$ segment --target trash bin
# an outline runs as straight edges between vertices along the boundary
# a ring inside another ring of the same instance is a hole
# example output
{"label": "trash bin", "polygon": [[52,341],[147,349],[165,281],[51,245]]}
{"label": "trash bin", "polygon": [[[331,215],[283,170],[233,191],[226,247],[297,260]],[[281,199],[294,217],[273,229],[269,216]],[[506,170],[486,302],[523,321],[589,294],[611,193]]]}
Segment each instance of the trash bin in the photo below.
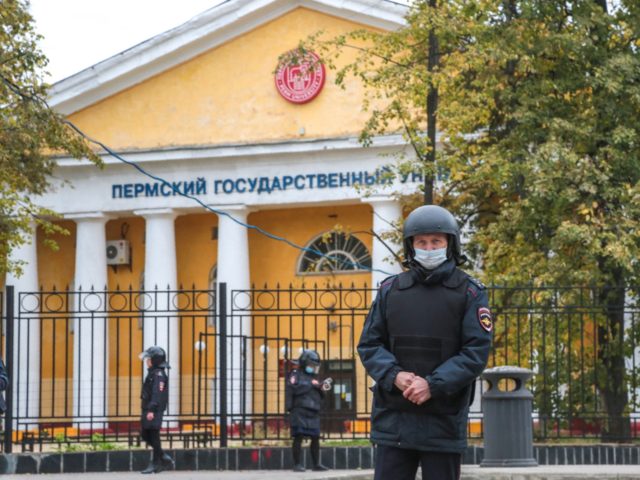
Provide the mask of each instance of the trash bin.
{"label": "trash bin", "polygon": [[[533,454],[532,407],[533,395],[525,386],[526,382],[533,376],[533,372],[528,369],[511,366],[501,366],[492,368],[484,371],[480,378],[488,382],[489,386],[482,396],[482,407],[484,418],[484,457],[480,467],[515,467],[538,466]],[[499,382],[504,379],[511,381],[505,382],[512,388],[505,388]]]}

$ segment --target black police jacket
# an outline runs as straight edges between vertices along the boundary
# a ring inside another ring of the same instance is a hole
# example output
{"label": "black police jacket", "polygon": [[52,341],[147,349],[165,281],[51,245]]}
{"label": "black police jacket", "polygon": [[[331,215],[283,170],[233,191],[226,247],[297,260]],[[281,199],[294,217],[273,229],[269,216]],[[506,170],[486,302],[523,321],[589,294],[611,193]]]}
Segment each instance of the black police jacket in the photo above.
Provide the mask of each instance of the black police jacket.
{"label": "black police jacket", "polygon": [[[0,392],[5,391],[8,385],[9,380],[4,362],[0,361]],[[1,392],[0,395],[0,414],[4,414],[6,410],[6,404],[4,396]]]}
{"label": "black police jacket", "polygon": [[[143,429],[160,429],[162,421],[163,413],[166,410],[168,401],[168,378],[164,368],[153,367],[147,370],[148,372],[144,382],[141,394],[142,406],[141,424]],[[145,418],[148,412],[154,412],[154,419],[150,421]]]}
{"label": "black police jacket", "polygon": [[314,429],[320,429],[320,411],[325,392],[321,390],[321,384],[318,380],[315,375],[310,375],[301,370],[295,369],[289,373],[286,381],[285,396],[285,410],[290,413],[289,421],[292,427],[300,427]]}
{"label": "black police jacket", "polygon": [[[358,353],[367,372],[375,381],[372,417],[371,438],[374,443],[427,451],[462,452],[466,449],[468,410],[475,378],[485,369],[491,347],[492,323],[485,287],[461,270],[450,259],[427,276],[417,269],[391,277],[383,282],[365,323],[358,347]],[[410,371],[427,379],[432,398],[418,407],[405,399],[393,383],[399,371]]]}

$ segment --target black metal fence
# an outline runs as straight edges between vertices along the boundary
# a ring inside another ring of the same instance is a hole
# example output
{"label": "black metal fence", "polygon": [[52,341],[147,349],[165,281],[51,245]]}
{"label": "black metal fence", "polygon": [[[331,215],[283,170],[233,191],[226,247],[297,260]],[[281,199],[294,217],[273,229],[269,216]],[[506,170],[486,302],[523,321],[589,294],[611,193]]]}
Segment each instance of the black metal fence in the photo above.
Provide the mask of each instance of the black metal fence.
{"label": "black metal fence", "polygon": [[[5,433],[24,450],[80,442],[139,442],[140,389],[145,371],[137,355],[150,344],[164,345],[170,361],[170,400],[162,431],[164,439],[182,446],[288,439],[289,435],[284,408],[285,377],[301,348],[316,348],[324,360],[321,375],[333,378],[333,390],[327,395],[323,417],[323,432],[326,437],[348,439],[368,437],[372,385],[357,357],[356,345],[375,291],[368,288],[345,287],[256,289],[229,292],[220,284],[221,292],[198,290],[20,292],[15,299],[13,329],[13,418]],[[494,348],[489,366],[511,364],[530,368],[537,373],[531,387],[534,393],[534,429],[537,439],[586,437],[627,439],[640,437],[640,322],[638,305],[627,296],[606,296],[601,290],[581,288],[493,288],[489,291],[495,318]],[[480,383],[471,412],[469,437],[482,437],[482,416],[479,399],[483,388]]]}
{"label": "black metal fence", "polygon": [[640,309],[637,298],[630,289],[582,287],[514,288],[492,287],[490,291],[490,303],[496,315],[493,353],[490,361],[492,365],[516,365],[532,369],[535,373],[531,389],[534,393],[535,434],[538,438],[595,437],[616,441],[640,437]]}

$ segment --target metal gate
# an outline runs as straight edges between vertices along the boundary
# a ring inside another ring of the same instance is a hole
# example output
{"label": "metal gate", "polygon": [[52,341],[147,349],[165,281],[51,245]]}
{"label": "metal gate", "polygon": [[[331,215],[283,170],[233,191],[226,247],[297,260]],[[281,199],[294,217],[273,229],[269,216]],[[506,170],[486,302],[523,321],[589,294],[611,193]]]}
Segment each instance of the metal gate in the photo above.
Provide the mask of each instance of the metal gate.
{"label": "metal gate", "polygon": [[249,364],[254,376],[254,411],[263,428],[259,431],[261,438],[288,438],[289,430],[282,428],[284,412],[284,374],[291,361],[297,359],[302,348],[315,348],[323,360],[320,376],[333,378],[333,389],[327,393],[322,416],[322,429],[325,435],[332,438],[352,438],[366,437],[368,433],[371,398],[371,380],[358,360],[356,346],[375,291],[367,287],[345,287],[338,285],[321,288],[296,287],[269,289],[257,289],[233,291],[231,296],[230,327],[235,334],[243,329],[252,333]]}

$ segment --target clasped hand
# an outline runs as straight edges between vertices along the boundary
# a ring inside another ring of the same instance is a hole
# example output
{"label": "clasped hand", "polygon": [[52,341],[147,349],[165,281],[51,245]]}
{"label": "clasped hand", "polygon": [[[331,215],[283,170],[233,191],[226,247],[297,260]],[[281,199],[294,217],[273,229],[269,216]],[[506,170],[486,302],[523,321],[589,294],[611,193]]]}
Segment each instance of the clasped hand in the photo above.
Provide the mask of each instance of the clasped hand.
{"label": "clasped hand", "polygon": [[419,406],[431,398],[431,396],[428,382],[422,377],[418,376],[411,372],[400,371],[395,377],[394,384],[399,390],[403,392],[403,397]]}

